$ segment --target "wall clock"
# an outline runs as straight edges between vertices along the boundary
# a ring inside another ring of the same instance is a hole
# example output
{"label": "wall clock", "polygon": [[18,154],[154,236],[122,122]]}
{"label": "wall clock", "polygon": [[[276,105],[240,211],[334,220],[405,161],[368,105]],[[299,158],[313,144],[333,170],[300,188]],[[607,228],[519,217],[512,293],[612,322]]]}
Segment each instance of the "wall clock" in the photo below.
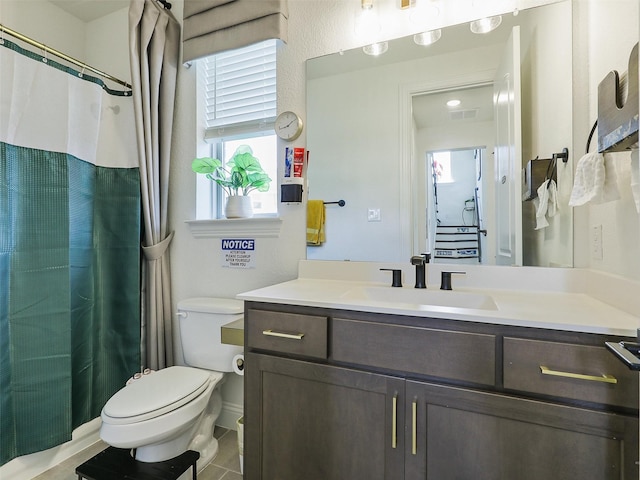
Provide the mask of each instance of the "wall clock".
{"label": "wall clock", "polygon": [[285,111],[278,115],[275,121],[275,133],[281,138],[288,141],[292,141],[298,138],[302,132],[303,128],[303,123],[301,118],[296,113],[289,111]]}

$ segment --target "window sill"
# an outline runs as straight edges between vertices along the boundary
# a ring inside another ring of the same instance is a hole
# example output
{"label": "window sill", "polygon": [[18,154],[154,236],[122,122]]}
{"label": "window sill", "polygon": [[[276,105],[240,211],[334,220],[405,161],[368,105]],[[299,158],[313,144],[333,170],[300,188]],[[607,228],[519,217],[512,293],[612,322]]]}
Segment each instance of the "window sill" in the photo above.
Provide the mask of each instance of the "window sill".
{"label": "window sill", "polygon": [[231,235],[245,237],[258,238],[272,237],[275,238],[279,237],[282,221],[280,217],[275,216],[273,217],[255,217],[243,219],[224,219],[202,220],[189,220],[185,222],[189,224],[192,235],[196,238],[219,238],[226,237]]}

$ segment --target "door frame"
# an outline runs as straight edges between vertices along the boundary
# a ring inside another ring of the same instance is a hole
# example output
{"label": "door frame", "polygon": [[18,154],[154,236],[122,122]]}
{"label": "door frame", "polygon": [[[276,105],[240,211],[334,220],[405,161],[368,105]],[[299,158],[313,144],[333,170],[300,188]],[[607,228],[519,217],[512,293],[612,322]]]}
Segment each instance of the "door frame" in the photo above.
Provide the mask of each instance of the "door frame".
{"label": "door frame", "polygon": [[426,207],[426,193],[422,187],[426,173],[426,163],[421,155],[415,151],[415,141],[412,111],[412,101],[414,96],[489,85],[494,83],[495,70],[491,69],[446,77],[436,80],[427,80],[399,85],[399,124],[400,130],[398,150],[400,154],[400,183],[399,187],[400,197],[400,211],[405,213],[400,221],[401,233],[401,238],[408,238],[410,242],[402,243],[402,257],[408,259],[413,255],[426,252],[426,218],[424,214]]}

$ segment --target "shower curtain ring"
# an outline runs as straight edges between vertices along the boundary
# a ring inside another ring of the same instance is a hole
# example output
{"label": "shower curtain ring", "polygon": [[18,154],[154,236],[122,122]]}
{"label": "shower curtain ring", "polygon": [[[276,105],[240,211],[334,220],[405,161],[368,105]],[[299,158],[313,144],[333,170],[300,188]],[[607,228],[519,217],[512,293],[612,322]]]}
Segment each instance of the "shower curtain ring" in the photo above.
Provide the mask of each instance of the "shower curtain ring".
{"label": "shower curtain ring", "polygon": [[44,64],[48,63],[47,53],[48,53],[47,49],[45,47],[43,50],[43,55],[42,60]]}
{"label": "shower curtain ring", "polygon": [[78,77],[83,78],[86,67],[83,63],[81,72],[78,73]]}

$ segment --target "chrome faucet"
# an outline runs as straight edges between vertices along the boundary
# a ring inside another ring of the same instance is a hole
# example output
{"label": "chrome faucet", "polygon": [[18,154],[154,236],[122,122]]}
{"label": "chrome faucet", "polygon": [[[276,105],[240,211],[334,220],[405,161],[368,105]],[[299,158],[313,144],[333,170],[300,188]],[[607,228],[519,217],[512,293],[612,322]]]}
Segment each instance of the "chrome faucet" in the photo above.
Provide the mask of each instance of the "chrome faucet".
{"label": "chrome faucet", "polygon": [[411,257],[411,264],[416,267],[416,279],[415,288],[426,288],[426,264],[429,263],[431,257],[429,253],[425,253],[420,255],[414,256]]}

